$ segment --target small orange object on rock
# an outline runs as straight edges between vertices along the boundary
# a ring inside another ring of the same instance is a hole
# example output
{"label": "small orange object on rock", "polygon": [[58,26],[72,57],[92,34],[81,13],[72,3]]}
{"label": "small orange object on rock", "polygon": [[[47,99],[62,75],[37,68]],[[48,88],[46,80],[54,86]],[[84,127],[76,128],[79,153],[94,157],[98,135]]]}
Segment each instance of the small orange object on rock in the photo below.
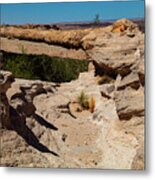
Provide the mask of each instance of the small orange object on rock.
{"label": "small orange object on rock", "polygon": [[89,108],[91,113],[95,112],[94,111],[95,105],[95,100],[93,96],[92,96],[89,103]]}

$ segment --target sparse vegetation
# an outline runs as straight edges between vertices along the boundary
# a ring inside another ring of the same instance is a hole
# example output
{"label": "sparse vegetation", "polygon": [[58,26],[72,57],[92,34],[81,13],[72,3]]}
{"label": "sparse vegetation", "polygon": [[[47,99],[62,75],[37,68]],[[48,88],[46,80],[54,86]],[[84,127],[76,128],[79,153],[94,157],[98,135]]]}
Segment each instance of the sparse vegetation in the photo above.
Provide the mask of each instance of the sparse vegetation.
{"label": "sparse vegetation", "polygon": [[92,95],[89,101],[89,97],[86,95],[84,91],[81,91],[80,95],[78,97],[78,102],[81,107],[81,108],[78,107],[77,111],[80,112],[83,110],[90,110],[91,113],[93,113],[95,108],[95,100],[93,96]]}
{"label": "sparse vegetation", "polygon": [[89,109],[89,103],[88,96],[83,92],[85,91],[81,91],[80,95],[78,97],[78,102],[81,106],[83,109]]}
{"label": "sparse vegetation", "polygon": [[25,49],[24,48],[20,49],[24,51],[23,55],[12,54],[10,53],[4,54],[4,69],[10,71],[14,74],[16,78],[33,79],[38,79],[46,81],[59,82],[68,82],[77,78],[80,72],[87,71],[88,67],[88,62],[84,60],[67,59],[57,58],[51,58],[44,55],[37,56],[31,55],[26,55],[25,53]]}

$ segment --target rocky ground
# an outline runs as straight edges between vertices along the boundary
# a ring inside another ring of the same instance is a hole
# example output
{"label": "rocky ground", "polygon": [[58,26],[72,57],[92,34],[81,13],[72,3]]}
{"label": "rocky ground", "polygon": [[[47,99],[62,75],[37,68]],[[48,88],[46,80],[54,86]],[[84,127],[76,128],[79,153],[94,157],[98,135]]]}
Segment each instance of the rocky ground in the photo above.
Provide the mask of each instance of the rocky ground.
{"label": "rocky ground", "polygon": [[[58,84],[50,82],[36,81],[20,79],[14,79],[13,75],[9,72],[1,71],[0,82],[0,89],[1,97],[0,112],[1,118],[0,125],[1,149],[0,154],[1,166],[35,167],[86,168],[117,169],[144,169],[144,87],[145,83],[144,74],[144,34],[140,31],[136,25],[129,21],[125,20],[116,23],[112,26],[97,30],[90,30],[83,36],[78,36],[81,47],[86,56],[86,60],[90,60],[89,72],[80,73],[79,78],[71,82]],[[80,109],[77,100],[79,95],[83,90],[91,100],[92,96],[95,101],[95,106],[93,111]],[[69,40],[68,43],[73,45],[74,51],[77,47],[74,42]],[[2,30],[3,35],[7,36],[10,30]],[[7,51],[6,47],[2,46],[2,51]],[[13,33],[14,38],[19,38]],[[60,45],[60,39],[57,40]],[[24,40],[29,41],[26,37]],[[68,34],[68,37],[73,35]]]}

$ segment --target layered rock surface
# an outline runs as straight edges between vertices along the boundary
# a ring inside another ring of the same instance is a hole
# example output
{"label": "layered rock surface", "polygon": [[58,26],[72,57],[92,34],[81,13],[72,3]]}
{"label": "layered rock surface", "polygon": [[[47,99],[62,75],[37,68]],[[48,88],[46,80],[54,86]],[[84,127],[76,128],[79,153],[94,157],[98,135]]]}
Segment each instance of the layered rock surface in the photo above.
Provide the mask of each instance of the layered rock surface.
{"label": "layered rock surface", "polygon": [[43,42],[42,43],[26,41],[24,40],[13,39],[1,38],[1,50],[6,51],[4,52],[9,52],[18,54],[22,54],[24,53],[28,55],[30,54],[35,55],[41,55],[43,54],[52,57],[58,57],[74,59],[79,59],[81,60],[86,59],[86,55],[84,51],[81,49],[70,49],[55,45],[49,45]]}
{"label": "layered rock surface", "polygon": [[[63,84],[59,87],[53,84],[48,83],[48,89],[54,89],[51,91],[41,91],[38,94],[34,85],[39,87],[39,82],[16,79],[11,88],[7,93],[11,107],[11,118],[14,126],[14,131],[1,130],[1,164],[4,165],[25,167],[50,167],[99,168],[116,168],[129,169],[133,168],[140,169],[144,168],[143,156],[144,130],[144,121],[143,117],[133,113],[133,117],[127,120],[123,119],[119,120],[119,115],[118,106],[115,100],[115,93],[119,93],[113,88],[114,97],[107,98],[101,95],[100,86],[106,86],[104,85],[97,85],[95,76],[93,78],[93,72],[88,73],[82,73],[78,80]],[[72,107],[73,107],[76,100],[81,90],[84,90],[89,97],[93,96],[96,102],[94,114],[88,111],[77,112],[67,104],[72,103]],[[24,116],[28,110],[25,106],[21,106],[22,102],[21,97],[16,95],[21,93],[21,89],[26,88],[29,86],[28,91],[34,94],[33,106],[36,110],[27,115]],[[22,112],[19,111],[19,107],[17,109],[17,105],[21,107]],[[43,82],[41,89],[46,86]],[[85,79],[89,80],[86,83]]]}
{"label": "layered rock surface", "polygon": [[[94,66],[91,64],[88,72],[80,73],[79,78],[68,83],[54,84],[56,83],[20,79],[16,79],[11,88],[1,88],[5,91],[7,102],[2,101],[6,108],[6,113],[1,112],[1,117],[3,120],[8,119],[12,126],[12,130],[8,130],[0,129],[1,141],[1,147],[0,158],[2,166],[36,167],[87,168],[122,169],[144,169],[144,83],[144,36],[135,25],[127,21],[123,20],[121,25],[120,21],[110,27],[93,30],[94,29],[84,31],[81,35],[71,32],[66,38],[71,36],[70,40],[66,39],[61,41],[67,42],[77,49],[77,44],[72,43],[74,39],[81,44],[87,60],[93,61]],[[92,96],[95,101],[95,107],[93,113],[88,110],[81,110],[78,105],[77,98],[83,90],[90,100]],[[15,36],[12,29],[8,29],[5,33],[4,28],[2,32],[8,35]],[[4,73],[3,79],[8,76]]]}
{"label": "layered rock surface", "polygon": [[[100,47],[104,48],[104,51],[110,47],[112,49],[115,48],[118,55],[121,55],[119,49],[124,48],[124,52],[122,54],[127,53],[125,54],[130,54],[134,51],[134,47],[136,47],[139,43],[145,39],[141,36],[137,34],[141,34],[137,26],[137,25],[126,19],[123,19],[112,25],[102,28],[90,28],[86,29],[66,30],[47,30],[29,29],[25,29],[18,27],[10,27],[12,26],[1,27],[0,36],[1,34],[1,50],[8,52],[16,53],[23,54],[21,53],[32,54],[37,54],[35,55],[42,54],[47,55],[53,57],[57,56],[58,57],[68,58],[81,59],[94,60],[98,62],[98,59],[94,58],[95,55],[92,56],[93,51],[92,50],[95,46],[95,53],[99,53],[96,48]],[[113,29],[115,29],[116,23],[118,28],[122,26],[125,27],[122,31],[117,31],[117,33],[113,32]],[[125,43],[129,41],[129,46],[125,49],[123,45]],[[105,53],[109,53],[108,57],[112,55],[110,50]]]}

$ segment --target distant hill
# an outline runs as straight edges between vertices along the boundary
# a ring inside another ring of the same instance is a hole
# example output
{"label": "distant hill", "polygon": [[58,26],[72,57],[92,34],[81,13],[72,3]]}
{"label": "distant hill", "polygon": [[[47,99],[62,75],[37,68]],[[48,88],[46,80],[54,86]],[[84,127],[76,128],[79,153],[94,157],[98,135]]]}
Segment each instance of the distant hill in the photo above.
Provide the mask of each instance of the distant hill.
{"label": "distant hill", "polygon": [[[59,29],[64,30],[80,29],[91,28],[100,27],[104,27],[114,24],[112,23],[116,21],[117,20],[110,20],[106,21],[100,21],[100,22],[96,24],[93,22],[65,22],[59,23],[43,24],[29,24],[13,25],[5,24],[5,26],[12,26],[24,28],[26,29],[27,28],[32,28],[32,29],[36,28],[44,30],[54,29],[59,30]],[[145,31],[145,20],[142,18],[138,18],[140,19],[129,19],[131,20],[135,23],[138,24],[140,30],[143,32]]]}

